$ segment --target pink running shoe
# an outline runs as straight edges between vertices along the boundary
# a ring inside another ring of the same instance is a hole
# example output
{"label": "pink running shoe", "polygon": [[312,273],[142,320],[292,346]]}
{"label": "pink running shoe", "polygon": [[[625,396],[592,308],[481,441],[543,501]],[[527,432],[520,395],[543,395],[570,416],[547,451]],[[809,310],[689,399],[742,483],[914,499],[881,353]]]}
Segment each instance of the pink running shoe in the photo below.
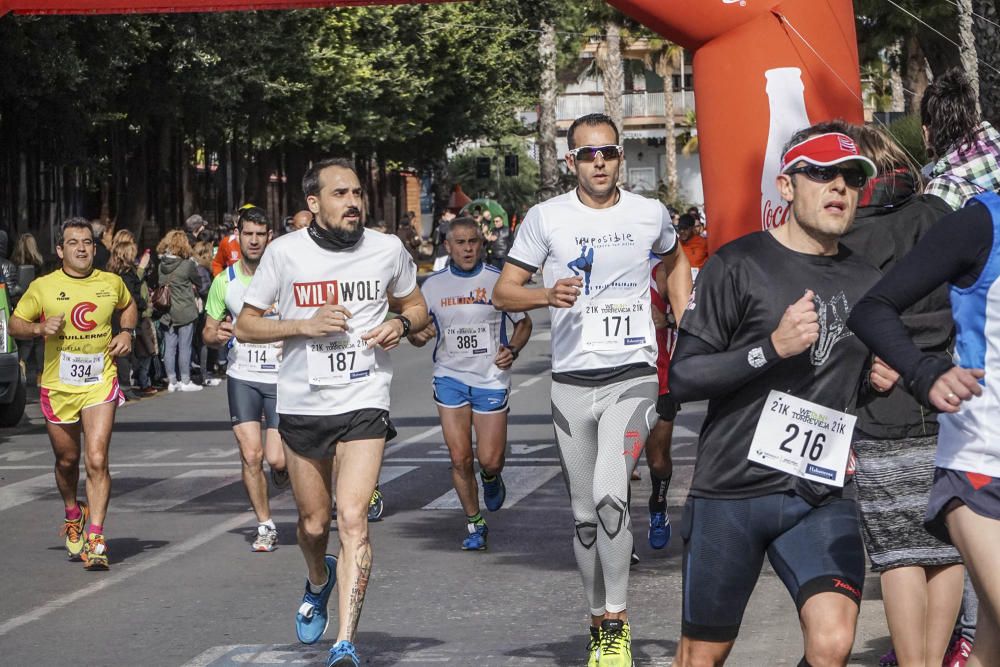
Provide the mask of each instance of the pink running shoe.
{"label": "pink running shoe", "polygon": [[951,641],[943,662],[941,667],[965,667],[972,650],[973,646],[970,642],[959,634],[955,634]]}

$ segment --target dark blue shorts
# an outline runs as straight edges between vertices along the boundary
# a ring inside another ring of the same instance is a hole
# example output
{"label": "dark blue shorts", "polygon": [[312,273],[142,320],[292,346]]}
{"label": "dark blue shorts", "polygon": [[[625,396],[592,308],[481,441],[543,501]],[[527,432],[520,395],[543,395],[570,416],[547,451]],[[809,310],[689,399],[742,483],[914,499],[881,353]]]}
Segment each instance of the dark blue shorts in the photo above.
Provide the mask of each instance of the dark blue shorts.
{"label": "dark blue shorts", "polygon": [[250,422],[260,423],[263,416],[266,429],[278,428],[279,422],[276,410],[277,384],[273,384],[244,380],[227,377],[227,390],[231,421],[234,426],[241,423]]}
{"label": "dark blue shorts", "polygon": [[981,474],[942,468],[938,467],[935,471],[934,478],[929,498],[925,522],[925,527],[932,535],[945,542],[952,544],[945,522],[947,511],[953,500],[965,505],[978,515],[1000,521],[1000,479]]}
{"label": "dark blue shorts", "polygon": [[860,605],[865,572],[865,559],[855,500],[837,499],[816,508],[792,492],[745,499],[715,499],[688,497],[680,528],[684,542],[682,635],[695,640],[725,642],[737,638],[745,609],[759,576],[765,555],[795,601],[799,610],[812,595],[825,592],[840,592]]}

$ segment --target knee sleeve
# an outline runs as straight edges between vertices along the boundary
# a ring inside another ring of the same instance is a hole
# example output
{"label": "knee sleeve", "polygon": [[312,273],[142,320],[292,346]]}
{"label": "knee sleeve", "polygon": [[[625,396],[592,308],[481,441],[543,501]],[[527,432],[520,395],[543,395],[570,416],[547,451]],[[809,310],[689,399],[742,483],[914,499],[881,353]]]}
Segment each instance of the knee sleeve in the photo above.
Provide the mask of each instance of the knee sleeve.
{"label": "knee sleeve", "polygon": [[580,545],[589,550],[593,547],[596,542],[597,534],[597,527],[595,523],[585,522],[576,522],[575,527],[576,537]]}

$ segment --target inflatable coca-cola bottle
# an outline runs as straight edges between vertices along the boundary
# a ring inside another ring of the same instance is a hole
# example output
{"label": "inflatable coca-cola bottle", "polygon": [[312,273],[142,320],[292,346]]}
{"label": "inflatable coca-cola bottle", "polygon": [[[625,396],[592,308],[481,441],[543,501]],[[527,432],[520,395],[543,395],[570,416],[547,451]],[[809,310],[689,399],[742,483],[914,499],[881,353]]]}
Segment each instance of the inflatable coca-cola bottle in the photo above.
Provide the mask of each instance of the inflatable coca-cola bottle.
{"label": "inflatable coca-cola bottle", "polygon": [[783,67],[766,70],[765,75],[770,117],[768,135],[761,176],[760,212],[762,229],[769,229],[784,224],[789,213],[789,206],[782,198],[776,186],[776,178],[779,173],[783,147],[795,132],[810,125],[805,103],[804,87],[801,77],[801,70],[796,67]]}

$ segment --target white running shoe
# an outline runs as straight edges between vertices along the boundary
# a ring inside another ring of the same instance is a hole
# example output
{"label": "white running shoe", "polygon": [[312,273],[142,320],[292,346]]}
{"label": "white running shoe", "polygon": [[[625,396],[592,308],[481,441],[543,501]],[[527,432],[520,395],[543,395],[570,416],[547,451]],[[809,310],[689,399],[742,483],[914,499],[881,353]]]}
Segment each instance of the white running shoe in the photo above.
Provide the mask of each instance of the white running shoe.
{"label": "white running shoe", "polygon": [[170,382],[168,385],[167,391],[170,392],[175,392],[179,390],[180,390],[181,384],[176,382]]}
{"label": "white running shoe", "polygon": [[180,383],[177,390],[183,392],[192,392],[201,391],[203,387],[189,381]]}
{"label": "white running shoe", "polygon": [[221,384],[222,380],[218,378],[206,378],[203,382],[203,386],[212,387],[218,386]]}
{"label": "white running shoe", "polygon": [[257,531],[257,535],[253,543],[252,548],[252,552],[272,552],[277,548],[278,536],[277,530],[264,524],[259,524]]}

